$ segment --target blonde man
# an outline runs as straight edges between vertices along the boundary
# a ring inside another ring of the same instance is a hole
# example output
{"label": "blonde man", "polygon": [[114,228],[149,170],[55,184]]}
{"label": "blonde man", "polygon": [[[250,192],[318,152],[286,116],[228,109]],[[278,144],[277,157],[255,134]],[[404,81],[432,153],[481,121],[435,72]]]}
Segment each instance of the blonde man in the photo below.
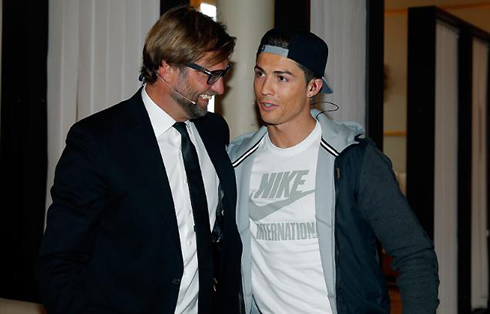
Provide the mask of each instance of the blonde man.
{"label": "blonde man", "polygon": [[229,69],[229,58],[234,49],[235,39],[226,33],[224,26],[188,6],[169,10],[149,31],[145,44],[140,78],[146,83],[132,98],[76,123],[69,132],[66,147],[56,169],[55,183],[52,189],[53,202],[48,212],[47,227],[38,264],[39,288],[49,314],[84,313],[238,313],[240,309],[240,266],[241,244],[235,223],[235,205],[236,195],[233,171],[225,150],[230,132],[223,118],[206,111],[209,99],[224,92],[223,78]]}

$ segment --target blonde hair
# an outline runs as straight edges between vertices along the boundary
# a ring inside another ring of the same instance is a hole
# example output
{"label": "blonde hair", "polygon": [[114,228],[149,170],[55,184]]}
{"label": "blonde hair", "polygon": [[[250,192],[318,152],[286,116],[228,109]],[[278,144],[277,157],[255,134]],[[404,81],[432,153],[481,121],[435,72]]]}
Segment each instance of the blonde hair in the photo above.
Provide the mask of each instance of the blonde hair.
{"label": "blonde hair", "polygon": [[236,38],[231,36],[226,32],[226,28],[223,24],[216,22],[209,17],[197,11],[192,7],[187,5],[174,8],[166,12],[154,25],[150,30],[146,38],[143,53],[143,61],[140,73],[140,80],[150,83],[155,82],[157,78],[156,73],[163,60],[171,65],[181,67],[194,62],[201,58],[206,52],[214,52],[213,61],[218,63],[230,57],[234,49]]}

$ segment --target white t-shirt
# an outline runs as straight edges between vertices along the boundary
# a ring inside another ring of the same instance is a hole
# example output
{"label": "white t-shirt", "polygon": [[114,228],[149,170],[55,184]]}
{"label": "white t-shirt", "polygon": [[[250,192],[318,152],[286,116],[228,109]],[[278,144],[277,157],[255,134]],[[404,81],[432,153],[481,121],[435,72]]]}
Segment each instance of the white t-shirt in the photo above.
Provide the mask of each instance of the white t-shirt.
{"label": "white t-shirt", "polygon": [[251,246],[252,254],[252,293],[262,313],[332,313],[327,295],[327,290],[321,263],[315,216],[315,179],[321,136],[321,128],[318,122],[313,131],[305,140],[293,147],[285,149],[278,148],[272,144],[268,136],[264,137],[255,155],[250,184],[250,227],[252,234]]}

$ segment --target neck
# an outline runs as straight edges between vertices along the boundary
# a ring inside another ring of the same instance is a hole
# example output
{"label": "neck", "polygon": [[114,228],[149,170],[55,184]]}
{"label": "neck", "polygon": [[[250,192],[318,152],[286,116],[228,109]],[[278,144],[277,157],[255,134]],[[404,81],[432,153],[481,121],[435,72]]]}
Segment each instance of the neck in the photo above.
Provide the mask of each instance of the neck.
{"label": "neck", "polygon": [[276,147],[283,148],[287,148],[292,147],[300,143],[309,136],[315,127],[316,121],[313,117],[309,116],[306,120],[296,123],[291,123],[287,125],[267,125],[270,140]]}

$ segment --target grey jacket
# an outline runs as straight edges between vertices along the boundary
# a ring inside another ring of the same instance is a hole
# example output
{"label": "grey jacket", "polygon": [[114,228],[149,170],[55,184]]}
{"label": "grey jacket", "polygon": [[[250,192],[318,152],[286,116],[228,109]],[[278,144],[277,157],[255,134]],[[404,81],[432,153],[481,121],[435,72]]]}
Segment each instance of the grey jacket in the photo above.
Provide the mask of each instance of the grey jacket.
{"label": "grey jacket", "polygon": [[[438,304],[437,295],[438,280],[437,271],[437,262],[432,243],[421,227],[398,188],[389,160],[377,150],[372,142],[356,138],[365,131],[356,123],[338,123],[329,119],[326,115],[317,110],[311,110],[311,114],[321,123],[322,132],[321,147],[319,151],[316,178],[316,209],[317,229],[321,258],[330,304],[334,314],[341,313],[389,313],[389,299],[384,280],[378,264],[375,244],[377,237],[390,255],[395,256],[394,267],[400,271],[399,285],[401,290],[405,313],[433,313]],[[242,267],[243,289],[246,313],[259,313],[252,296],[251,285],[251,238],[248,206],[250,177],[255,152],[261,139],[267,132],[267,128],[263,127],[255,133],[246,134],[233,141],[229,146],[228,151],[234,167],[238,187],[237,206],[237,224],[243,244]],[[381,182],[381,187],[371,183],[376,181]],[[426,280],[419,280],[422,275]]]}

